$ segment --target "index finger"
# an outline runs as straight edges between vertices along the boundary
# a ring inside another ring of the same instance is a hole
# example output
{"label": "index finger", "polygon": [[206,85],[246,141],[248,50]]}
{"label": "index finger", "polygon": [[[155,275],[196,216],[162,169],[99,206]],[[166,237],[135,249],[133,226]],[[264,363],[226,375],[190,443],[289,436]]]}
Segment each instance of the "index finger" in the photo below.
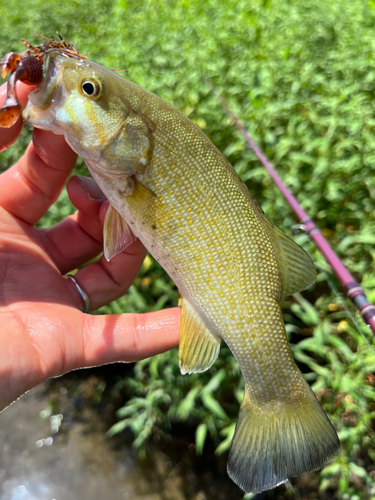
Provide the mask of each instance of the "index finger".
{"label": "index finger", "polygon": [[[20,116],[15,124],[10,128],[0,128],[0,153],[9,147],[15,142],[19,135],[22,129],[23,122],[21,116]],[[26,85],[21,82],[17,82],[17,96],[23,110],[26,105],[29,93],[35,89],[35,86]],[[5,101],[7,92],[7,82],[0,87],[0,108],[2,107]]]}
{"label": "index finger", "polygon": [[[49,132],[35,129],[32,142],[23,156],[16,164],[0,176],[0,205],[9,212],[30,225],[35,225],[57,198],[74,166],[77,156],[66,143],[64,137],[55,135]],[[5,137],[7,141],[13,141],[19,136],[18,122],[7,131],[14,136],[0,133],[0,151]],[[19,98],[24,104],[30,89],[20,88]]]}

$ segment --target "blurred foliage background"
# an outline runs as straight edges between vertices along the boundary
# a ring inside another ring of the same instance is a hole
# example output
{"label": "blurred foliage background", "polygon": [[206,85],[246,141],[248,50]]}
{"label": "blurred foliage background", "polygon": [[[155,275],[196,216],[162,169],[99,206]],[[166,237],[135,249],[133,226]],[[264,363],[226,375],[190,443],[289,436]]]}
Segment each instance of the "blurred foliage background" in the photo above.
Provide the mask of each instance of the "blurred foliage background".
{"label": "blurred foliage background", "polygon": [[[2,53],[22,50],[21,37],[37,45],[33,32],[54,38],[56,30],[91,59],[109,68],[130,70],[126,77],[170,102],[198,125],[227,157],[271,220],[289,236],[295,220],[290,209],[228,118],[211,91],[211,85],[225,98],[263,149],[286,183],[321,229],[348,268],[362,284],[371,302],[375,302],[375,107],[374,102],[375,90],[375,1],[360,0],[225,0],[147,0],[114,0],[69,1],[17,0],[0,5],[0,48]],[[294,355],[338,432],[342,443],[343,453],[321,471],[309,498],[375,499],[375,357],[349,317],[340,298],[331,291],[324,274],[320,273],[314,288],[285,302],[284,315]],[[134,434],[134,445],[146,452],[150,436],[168,439],[176,423],[186,423],[194,428],[196,452],[201,454],[208,441],[215,445],[217,454],[225,454],[230,444],[243,388],[238,366],[228,349],[224,347],[214,367],[204,374],[180,376],[176,350],[140,362],[116,381],[116,390],[123,391],[125,404],[117,411],[118,422],[110,429],[109,435],[130,428]],[[147,256],[139,276],[123,298],[103,308],[98,313],[141,312],[177,305],[177,292],[172,282],[157,263]],[[54,224],[73,210],[66,194],[61,196],[42,221],[42,225]],[[30,137],[30,131],[25,129],[20,140],[1,157],[1,168],[5,170],[24,149]],[[329,274],[329,266],[303,234],[295,238],[311,255],[319,268]],[[371,334],[354,312],[361,329],[371,342]],[[86,172],[78,161],[76,173]],[[277,498],[285,497],[281,487]]]}

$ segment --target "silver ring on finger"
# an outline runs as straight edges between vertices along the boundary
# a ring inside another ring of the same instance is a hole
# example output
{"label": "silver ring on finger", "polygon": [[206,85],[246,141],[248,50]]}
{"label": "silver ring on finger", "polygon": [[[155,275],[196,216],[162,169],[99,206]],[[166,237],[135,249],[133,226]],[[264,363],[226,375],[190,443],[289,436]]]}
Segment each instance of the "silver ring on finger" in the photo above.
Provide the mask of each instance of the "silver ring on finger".
{"label": "silver ring on finger", "polygon": [[78,283],[74,276],[70,274],[68,274],[64,276],[70,279],[74,284],[75,285],[77,290],[83,301],[84,305],[84,309],[83,313],[88,314],[90,310],[90,301],[88,296],[86,293]]}

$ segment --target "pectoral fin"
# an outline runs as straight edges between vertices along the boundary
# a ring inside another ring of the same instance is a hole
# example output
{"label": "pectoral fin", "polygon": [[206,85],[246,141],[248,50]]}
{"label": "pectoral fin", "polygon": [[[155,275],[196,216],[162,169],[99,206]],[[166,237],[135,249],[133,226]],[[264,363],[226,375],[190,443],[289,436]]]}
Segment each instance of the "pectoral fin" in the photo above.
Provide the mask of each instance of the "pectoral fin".
{"label": "pectoral fin", "polygon": [[180,341],[179,353],[180,369],[182,374],[203,372],[210,368],[218,356],[220,349],[220,338],[213,334],[208,330],[191,305],[184,299],[180,298],[181,314]]}
{"label": "pectoral fin", "polygon": [[135,238],[126,222],[116,210],[110,205],[105,216],[104,229],[104,255],[107,261],[109,261],[116,255],[120,253],[135,240]]}
{"label": "pectoral fin", "polygon": [[164,232],[176,230],[175,223],[172,212],[168,208],[162,200],[162,198],[153,193],[149,188],[145,186],[138,180],[134,178],[134,185],[132,195],[127,198],[127,203],[135,217],[151,230],[154,231],[160,229],[161,227]]}

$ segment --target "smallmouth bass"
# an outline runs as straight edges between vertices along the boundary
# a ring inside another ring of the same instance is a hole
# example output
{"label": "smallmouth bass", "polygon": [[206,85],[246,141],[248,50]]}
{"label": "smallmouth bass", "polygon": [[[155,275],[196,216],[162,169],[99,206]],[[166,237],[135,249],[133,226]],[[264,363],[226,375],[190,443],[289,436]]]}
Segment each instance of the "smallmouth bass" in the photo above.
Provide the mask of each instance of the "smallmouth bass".
{"label": "smallmouth bass", "polygon": [[307,288],[315,280],[315,269],[308,255],[269,221],[225,158],[197,127],[165,101],[97,64],[89,61],[64,57],[58,50],[45,57],[43,80],[31,95],[22,116],[30,125],[64,135],[72,148],[83,158],[92,175],[111,203],[104,225],[104,253],[109,260],[132,241],[132,233],[140,239],[173,279],[181,296],[180,368],[183,374],[208,370],[218,356],[222,337],[237,359],[245,380],[245,391],[228,460],[228,474],[246,492],[257,493],[274,487],[303,472],[317,469],[339,452],[340,445],[335,431],[292,358],[279,305],[282,297]]}

